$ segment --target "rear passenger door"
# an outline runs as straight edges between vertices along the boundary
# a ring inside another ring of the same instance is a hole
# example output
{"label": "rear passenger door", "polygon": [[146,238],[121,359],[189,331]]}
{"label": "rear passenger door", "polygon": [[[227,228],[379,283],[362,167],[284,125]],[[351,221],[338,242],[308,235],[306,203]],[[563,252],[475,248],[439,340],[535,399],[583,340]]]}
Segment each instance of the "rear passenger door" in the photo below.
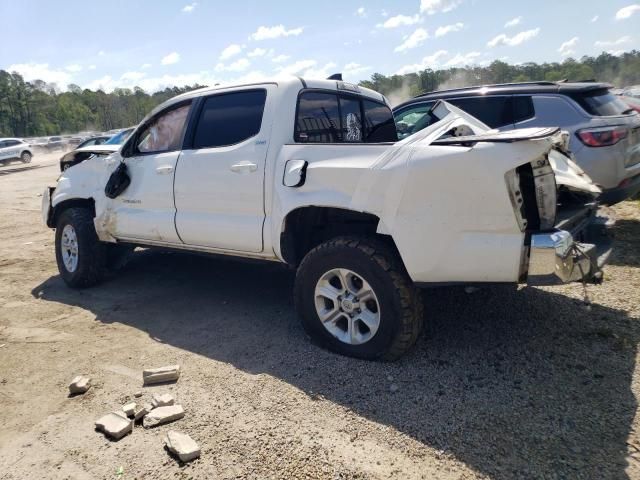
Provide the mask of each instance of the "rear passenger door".
{"label": "rear passenger door", "polygon": [[174,191],[176,210],[176,228],[182,241],[189,245],[256,253],[263,251],[262,227],[264,219],[264,172],[272,121],[272,109],[269,101],[275,85],[268,85],[218,93],[201,99],[194,117],[194,123],[190,128],[183,152],[179,159],[175,176]]}

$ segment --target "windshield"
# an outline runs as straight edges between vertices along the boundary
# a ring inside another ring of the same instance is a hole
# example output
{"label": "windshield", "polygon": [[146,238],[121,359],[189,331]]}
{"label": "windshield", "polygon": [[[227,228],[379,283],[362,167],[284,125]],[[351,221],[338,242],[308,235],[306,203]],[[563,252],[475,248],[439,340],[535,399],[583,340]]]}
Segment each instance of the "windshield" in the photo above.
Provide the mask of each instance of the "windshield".
{"label": "windshield", "polygon": [[132,129],[127,129],[115,135],[105,142],[105,144],[114,145],[122,145],[132,132],[134,130]]}

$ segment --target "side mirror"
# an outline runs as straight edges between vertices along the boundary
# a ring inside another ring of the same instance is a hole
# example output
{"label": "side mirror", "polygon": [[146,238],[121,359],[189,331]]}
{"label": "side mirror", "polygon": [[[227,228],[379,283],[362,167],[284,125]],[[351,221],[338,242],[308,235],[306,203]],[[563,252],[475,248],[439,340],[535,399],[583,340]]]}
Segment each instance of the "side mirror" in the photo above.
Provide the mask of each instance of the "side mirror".
{"label": "side mirror", "polygon": [[283,185],[290,187],[298,187],[302,186],[305,182],[306,176],[306,171],[308,162],[304,160],[288,160],[285,165],[283,180]]}

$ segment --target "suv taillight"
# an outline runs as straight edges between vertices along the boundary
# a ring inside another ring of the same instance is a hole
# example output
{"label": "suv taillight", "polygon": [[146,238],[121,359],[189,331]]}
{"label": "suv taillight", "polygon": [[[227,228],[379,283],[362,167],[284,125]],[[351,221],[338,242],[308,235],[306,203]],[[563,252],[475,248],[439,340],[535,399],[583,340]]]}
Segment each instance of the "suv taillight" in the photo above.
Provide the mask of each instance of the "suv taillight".
{"label": "suv taillight", "polygon": [[614,127],[602,127],[579,130],[577,133],[578,138],[587,146],[592,147],[597,147],[610,146],[617,143],[628,135],[628,129],[620,126]]}

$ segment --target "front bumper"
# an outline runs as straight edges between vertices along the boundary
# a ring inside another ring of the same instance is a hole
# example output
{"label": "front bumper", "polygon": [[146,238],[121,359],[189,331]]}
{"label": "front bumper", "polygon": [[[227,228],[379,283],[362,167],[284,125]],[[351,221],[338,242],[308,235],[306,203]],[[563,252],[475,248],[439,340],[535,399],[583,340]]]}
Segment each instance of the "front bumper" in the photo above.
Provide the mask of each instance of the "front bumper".
{"label": "front bumper", "polygon": [[529,264],[527,280],[528,285],[554,285],[571,282],[580,281],[591,283],[601,283],[603,278],[602,268],[607,263],[612,250],[612,237],[609,230],[615,222],[610,218],[603,215],[596,215],[579,236],[583,237],[578,242],[569,231],[560,230],[532,235],[529,256]]}

